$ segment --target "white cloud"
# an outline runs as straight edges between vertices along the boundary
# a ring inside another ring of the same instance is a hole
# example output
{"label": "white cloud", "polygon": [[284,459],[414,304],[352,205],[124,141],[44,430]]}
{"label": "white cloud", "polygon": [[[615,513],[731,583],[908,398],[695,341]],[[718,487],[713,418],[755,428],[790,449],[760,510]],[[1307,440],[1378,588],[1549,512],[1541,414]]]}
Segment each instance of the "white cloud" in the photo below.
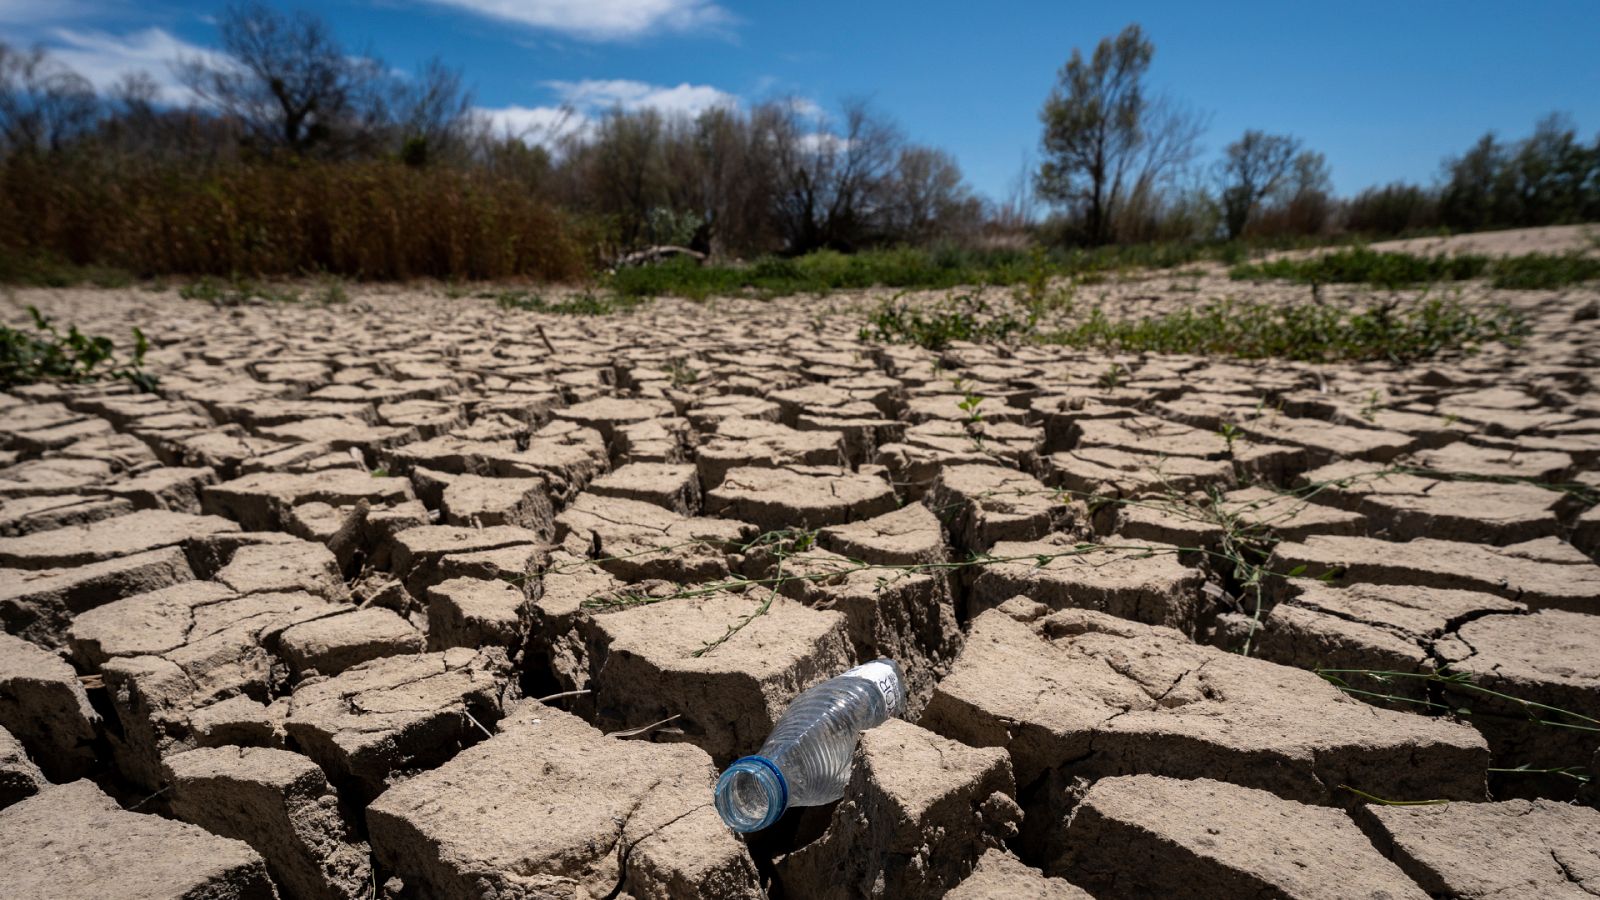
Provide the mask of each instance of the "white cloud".
{"label": "white cloud", "polygon": [[146,71],[162,91],[162,99],[172,102],[189,102],[194,97],[179,81],[174,72],[174,64],[180,57],[190,59],[200,57],[215,60],[219,58],[215,52],[187,42],[160,28],[150,28],[117,36],[104,32],[58,28],[50,31],[51,41],[48,48],[52,56],[86,78],[98,89],[103,91],[113,87],[127,72]]}
{"label": "white cloud", "polygon": [[798,144],[802,151],[812,154],[835,153],[843,153],[851,147],[851,141],[826,131],[818,131],[801,134],[798,139]]}
{"label": "white cloud", "polygon": [[683,83],[672,87],[622,79],[590,79],[579,81],[550,81],[543,84],[554,93],[560,103],[528,107],[520,105],[478,109],[479,114],[487,117],[496,132],[534,144],[552,146],[562,138],[587,134],[598,118],[618,107],[628,112],[652,108],[671,114],[697,115],[711,108],[739,106],[739,97],[711,86]]}
{"label": "white cloud", "polygon": [[544,84],[555,91],[567,105],[593,113],[603,112],[615,107],[630,111],[650,108],[669,113],[698,114],[712,108],[738,106],[738,99],[733,95],[710,86],[684,83],[674,86],[654,85],[638,81],[617,79],[604,80],[590,79],[575,82],[549,81]]}
{"label": "white cloud", "polygon": [[659,32],[722,31],[733,22],[732,16],[711,0],[429,0],[434,3],[465,10],[479,15],[558,32],[577,38],[594,41],[628,40]]}
{"label": "white cloud", "polygon": [[797,116],[804,119],[822,119],[825,115],[825,111],[821,105],[809,98],[798,96],[794,96],[786,99],[787,104],[792,112]]}
{"label": "white cloud", "polygon": [[533,144],[551,146],[563,137],[587,131],[593,121],[589,117],[570,107],[541,106],[533,107],[512,105],[498,108],[478,108],[477,112],[487,118],[497,133]]}

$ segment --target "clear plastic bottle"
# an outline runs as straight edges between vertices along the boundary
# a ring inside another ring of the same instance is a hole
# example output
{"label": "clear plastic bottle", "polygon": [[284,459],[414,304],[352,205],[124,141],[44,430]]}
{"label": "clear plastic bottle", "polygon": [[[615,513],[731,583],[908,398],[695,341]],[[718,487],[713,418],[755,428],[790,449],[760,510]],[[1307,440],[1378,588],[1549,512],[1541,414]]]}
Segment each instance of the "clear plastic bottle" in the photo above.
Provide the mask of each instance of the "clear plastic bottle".
{"label": "clear plastic bottle", "polygon": [[715,792],[715,805],[724,822],[736,832],[753,832],[770,826],[791,806],[818,806],[841,798],[848,781],[852,757],[861,732],[905,712],[906,696],[901,668],[893,660],[882,658],[856,667],[800,694],[784,713],[757,755],[737,759],[719,778]]}

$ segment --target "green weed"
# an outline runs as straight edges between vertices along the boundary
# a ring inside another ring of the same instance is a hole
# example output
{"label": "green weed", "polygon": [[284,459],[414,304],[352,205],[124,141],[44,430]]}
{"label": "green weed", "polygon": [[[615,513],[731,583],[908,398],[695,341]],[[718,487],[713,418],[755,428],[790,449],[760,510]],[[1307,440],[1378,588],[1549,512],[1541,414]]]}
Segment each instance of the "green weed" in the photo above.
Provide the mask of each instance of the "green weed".
{"label": "green weed", "polygon": [[1112,321],[1098,309],[1073,327],[1038,337],[1044,343],[1121,351],[1233,356],[1243,358],[1279,358],[1310,362],[1384,360],[1399,362],[1427,358],[1449,352],[1468,352],[1494,340],[1514,346],[1529,330],[1522,315],[1505,307],[1482,313],[1455,302],[1432,298],[1405,309],[1383,304],[1355,314],[1316,304],[1283,306],[1222,301],[1138,320]]}
{"label": "green weed", "polygon": [[640,301],[617,295],[598,294],[586,289],[582,294],[557,301],[547,301],[541,294],[519,290],[513,290],[491,295],[502,309],[565,315],[579,315],[598,316],[627,311],[637,306]]}
{"label": "green weed", "polygon": [[672,387],[685,387],[699,381],[700,372],[689,365],[687,361],[679,359],[674,359],[669,362],[666,368]]}
{"label": "green weed", "polygon": [[[257,301],[269,303],[299,303],[302,298],[299,290],[285,286],[276,286],[236,276],[225,280],[207,276],[179,288],[179,296],[185,299],[202,301],[217,307],[231,307],[249,305]],[[343,299],[343,287],[338,287],[339,295]]]}
{"label": "green weed", "polygon": [[860,331],[860,339],[883,342],[915,344],[929,350],[942,350],[954,341],[1002,341],[1013,335],[1032,330],[1033,322],[1019,319],[1008,312],[997,312],[977,293],[950,296],[936,304],[919,307],[903,301],[891,301],[883,304]]}
{"label": "green weed", "polygon": [[25,286],[61,288],[87,284],[104,288],[122,288],[131,286],[135,281],[132,274],[120,268],[102,265],[80,265],[64,261],[53,256],[41,254],[26,254],[0,247],[0,283]]}
{"label": "green weed", "polygon": [[1075,278],[1080,285],[1103,282],[1106,273],[1146,269],[1171,269],[1203,260],[1230,260],[1243,257],[1240,246],[1170,243],[1088,248],[979,249],[955,246],[907,247],[868,250],[848,255],[825,249],[796,257],[764,257],[744,265],[702,264],[690,258],[674,258],[653,265],[623,268],[604,276],[602,286],[624,297],[639,298],[673,295],[697,300],[719,295],[764,298],[803,294],[825,295],[843,290],[877,287],[923,290],[946,290],[961,287],[1016,287],[1019,301],[1029,307],[1070,305],[1071,294],[1049,289],[1051,278]]}
{"label": "green weed", "polygon": [[957,405],[967,416],[968,423],[980,423],[983,419],[980,407],[985,398],[969,389],[964,392],[963,399]]}
{"label": "green weed", "polygon": [[1237,265],[1230,270],[1230,277],[1236,280],[1263,280],[1280,279],[1309,284],[1358,283],[1393,289],[1412,285],[1464,280],[1481,277],[1491,264],[1488,257],[1473,255],[1439,256],[1428,257],[1402,253],[1384,253],[1358,247],[1302,258],[1282,258],[1270,261]]}
{"label": "green weed", "polygon": [[74,325],[64,334],[34,306],[27,308],[35,327],[32,332],[0,325],[0,387],[6,388],[45,381],[77,383],[114,379],[127,381],[143,392],[155,390],[156,378],[141,368],[149,345],[144,333],[138,328],[132,329],[133,345],[130,354],[120,362],[116,357],[114,341],[104,336],[84,334]]}
{"label": "green weed", "polygon": [[1490,284],[1495,288],[1519,290],[1549,290],[1589,281],[1600,281],[1600,259],[1577,253],[1559,255],[1533,254],[1502,259],[1494,265]]}
{"label": "green weed", "polygon": [[1315,285],[1335,283],[1364,284],[1391,289],[1417,285],[1488,277],[1493,288],[1522,290],[1554,289],[1587,281],[1600,280],[1600,260],[1580,253],[1557,254],[1530,254],[1495,259],[1482,255],[1424,256],[1401,253],[1383,253],[1364,248],[1351,248],[1306,258],[1277,260],[1238,265],[1229,271],[1232,279],[1256,281],[1278,279]]}

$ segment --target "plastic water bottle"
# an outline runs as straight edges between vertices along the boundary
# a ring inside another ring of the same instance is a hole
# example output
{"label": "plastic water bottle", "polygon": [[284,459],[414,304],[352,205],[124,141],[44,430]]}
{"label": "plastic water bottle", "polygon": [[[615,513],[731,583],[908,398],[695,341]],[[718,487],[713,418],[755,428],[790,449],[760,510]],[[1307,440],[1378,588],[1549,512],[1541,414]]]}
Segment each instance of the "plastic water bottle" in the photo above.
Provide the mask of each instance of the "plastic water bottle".
{"label": "plastic water bottle", "polygon": [[773,825],[789,806],[817,806],[840,799],[848,782],[852,757],[861,732],[905,712],[906,696],[902,672],[895,661],[883,658],[856,667],[801,693],[784,713],[757,755],[737,759],[719,778],[715,791],[715,805],[723,821],[736,832],[753,832]]}

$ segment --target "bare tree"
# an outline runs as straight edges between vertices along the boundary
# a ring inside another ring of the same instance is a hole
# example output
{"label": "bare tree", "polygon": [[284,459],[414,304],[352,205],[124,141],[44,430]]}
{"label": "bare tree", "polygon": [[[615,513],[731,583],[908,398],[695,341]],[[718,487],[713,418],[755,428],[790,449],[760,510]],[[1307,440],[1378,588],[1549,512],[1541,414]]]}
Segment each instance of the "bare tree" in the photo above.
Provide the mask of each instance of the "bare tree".
{"label": "bare tree", "polygon": [[92,86],[87,80],[49,57],[43,49],[17,50],[0,41],[0,153],[59,151],[91,130],[100,114],[100,105]]}
{"label": "bare tree", "polygon": [[645,233],[649,211],[666,201],[662,187],[664,119],[659,111],[649,108],[627,113],[618,107],[601,119],[587,148],[587,173],[581,182],[589,193],[591,203],[614,222],[624,248],[635,245]]}
{"label": "bare tree", "polygon": [[[1042,110],[1044,160],[1035,179],[1039,192],[1046,200],[1080,209],[1089,240],[1100,243],[1109,239],[1112,220],[1131,171],[1139,166],[1139,152],[1148,145],[1149,107],[1142,84],[1155,50],[1138,25],[1132,23],[1114,38],[1103,38],[1088,61],[1075,48]],[[1171,153],[1163,150],[1147,161],[1159,160]]]}
{"label": "bare tree", "polygon": [[761,105],[747,116],[734,109],[719,106],[702,113],[695,123],[693,167],[695,202],[707,224],[706,251],[718,256],[743,251],[759,252],[773,249],[777,239],[772,223],[776,171],[772,156],[764,150],[764,124],[775,112],[770,105]]}
{"label": "bare tree", "polygon": [[1228,237],[1234,240],[1241,235],[1260,202],[1275,191],[1290,172],[1296,156],[1301,150],[1301,141],[1289,136],[1268,134],[1255,130],[1247,130],[1241,138],[1228,146],[1219,168],[1220,194]]}
{"label": "bare tree", "polygon": [[1199,151],[1199,140],[1208,118],[1163,95],[1147,102],[1140,142],[1133,151],[1116,203],[1109,211],[1108,233],[1113,239],[1123,242],[1145,242],[1169,238],[1167,219],[1181,199],[1180,179],[1192,171],[1192,164]]}
{"label": "bare tree", "polygon": [[974,230],[981,215],[981,204],[964,182],[959,165],[951,155],[942,150],[919,146],[910,146],[901,150],[893,173],[887,186],[885,225],[888,235],[897,240],[922,243],[939,238],[956,237]]}
{"label": "bare tree", "polygon": [[390,108],[399,139],[401,158],[412,164],[423,164],[441,157],[458,156],[464,152],[469,139],[473,113],[472,93],[464,87],[460,70],[448,67],[437,57],[426,61],[410,79],[395,79]]}
{"label": "bare tree", "polygon": [[849,251],[868,238],[882,213],[883,192],[904,141],[899,129],[857,99],[844,104],[842,127],[833,130],[825,117],[803,117],[792,103],[769,123],[768,139],[777,164],[780,187],[775,205],[778,225],[790,250],[796,252],[826,247]]}
{"label": "bare tree", "polygon": [[1280,220],[1278,231],[1300,235],[1312,235],[1322,233],[1333,214],[1331,173],[1324,154],[1310,150],[1301,150],[1295,157],[1286,176],[1281,181],[1272,200],[1275,211]]}
{"label": "bare tree", "polygon": [[1006,193],[989,211],[987,227],[994,234],[1020,236],[1037,222],[1038,194],[1035,184],[1035,167],[1030,152],[1025,150],[1021,153],[1019,169],[1008,183]]}
{"label": "bare tree", "polygon": [[283,15],[256,1],[229,7],[218,24],[224,59],[185,58],[176,65],[181,80],[198,96],[238,122],[250,138],[266,149],[282,149],[299,154],[370,138],[374,126],[385,117],[386,72],[377,60],[349,55],[322,19],[306,12]]}

